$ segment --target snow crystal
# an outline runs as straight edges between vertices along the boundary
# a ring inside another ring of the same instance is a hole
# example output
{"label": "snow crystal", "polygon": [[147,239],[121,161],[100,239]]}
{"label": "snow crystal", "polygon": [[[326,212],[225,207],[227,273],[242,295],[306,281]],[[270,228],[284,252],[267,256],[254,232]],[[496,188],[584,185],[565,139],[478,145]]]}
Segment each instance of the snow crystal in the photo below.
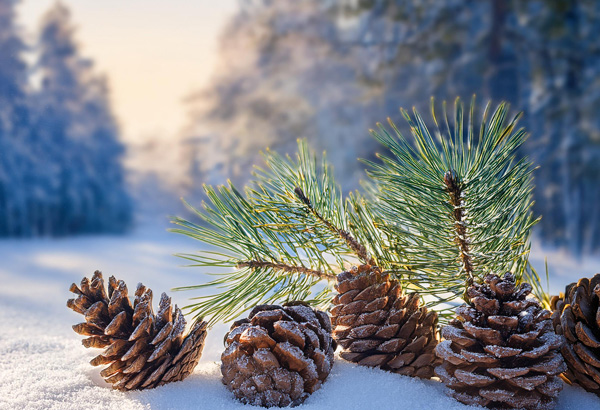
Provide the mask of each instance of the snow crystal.
{"label": "snow crystal", "polygon": [[500,358],[510,357],[519,354],[523,350],[519,349],[513,348],[494,345],[489,345],[484,347],[485,351],[492,354],[497,357]]}

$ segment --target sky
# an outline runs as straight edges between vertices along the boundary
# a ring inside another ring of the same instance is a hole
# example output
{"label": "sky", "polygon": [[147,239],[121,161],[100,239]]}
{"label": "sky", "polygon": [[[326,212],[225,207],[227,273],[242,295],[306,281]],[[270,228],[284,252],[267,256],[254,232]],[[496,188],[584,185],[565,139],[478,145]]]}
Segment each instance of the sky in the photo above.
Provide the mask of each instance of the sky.
{"label": "sky", "polygon": [[[184,102],[185,97],[207,84],[215,66],[220,32],[227,19],[236,9],[237,0],[61,0],[71,10],[73,22],[77,28],[76,36],[81,48],[79,52],[95,61],[97,71],[107,75],[111,86],[113,107],[120,123],[124,141],[132,143],[140,143],[149,138],[169,138],[178,133],[186,124],[187,112]],[[39,26],[41,16],[54,4],[56,0],[21,0],[18,10],[20,23],[25,32],[33,37]]]}

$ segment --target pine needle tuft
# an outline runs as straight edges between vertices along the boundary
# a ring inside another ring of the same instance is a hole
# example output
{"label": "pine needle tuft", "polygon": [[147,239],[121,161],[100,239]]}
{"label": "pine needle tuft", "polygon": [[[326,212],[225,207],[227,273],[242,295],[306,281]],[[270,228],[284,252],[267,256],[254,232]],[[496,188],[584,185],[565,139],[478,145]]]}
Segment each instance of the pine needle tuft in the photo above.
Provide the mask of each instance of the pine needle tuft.
{"label": "pine needle tuft", "polygon": [[339,272],[360,260],[373,261],[366,247],[359,243],[349,231],[345,205],[340,188],[334,181],[331,167],[327,162],[324,154],[320,162],[309,149],[306,142],[301,140],[295,158],[285,157],[271,151],[264,153],[266,169],[258,168],[253,179],[241,193],[233,184],[218,187],[204,186],[207,200],[200,209],[189,208],[201,219],[197,224],[175,216],[171,221],[182,228],[171,230],[197,239],[205,246],[216,249],[180,256],[192,262],[192,266],[206,267],[210,275],[217,275],[216,279],[204,284],[185,287],[176,290],[208,289],[216,293],[198,297],[188,308],[199,317],[206,317],[210,324],[234,319],[247,309],[261,303],[281,303],[294,300],[302,300],[316,307],[327,308],[332,297],[332,286]]}
{"label": "pine needle tuft", "polygon": [[420,114],[414,109],[412,116],[405,111],[401,111],[409,126],[412,137],[409,141],[393,122],[389,121],[392,133],[382,126],[372,134],[387,150],[386,154],[379,155],[380,163],[366,161],[373,186],[375,224],[391,239],[401,256],[394,264],[395,273],[421,292],[436,310],[443,310],[444,306],[450,307],[462,298],[466,299],[465,288],[474,281],[480,281],[489,273],[500,274],[511,270],[520,281],[524,276],[536,280],[537,274],[527,274],[530,229],[538,220],[533,218],[531,211],[534,168],[528,159],[519,157],[518,150],[528,136],[523,129],[516,129],[520,114],[508,119],[508,104],[502,103],[492,112],[489,102],[478,120],[473,99],[466,119],[462,102],[456,99],[453,117],[449,116],[443,103],[443,115],[437,117],[432,100],[432,127],[427,126]]}

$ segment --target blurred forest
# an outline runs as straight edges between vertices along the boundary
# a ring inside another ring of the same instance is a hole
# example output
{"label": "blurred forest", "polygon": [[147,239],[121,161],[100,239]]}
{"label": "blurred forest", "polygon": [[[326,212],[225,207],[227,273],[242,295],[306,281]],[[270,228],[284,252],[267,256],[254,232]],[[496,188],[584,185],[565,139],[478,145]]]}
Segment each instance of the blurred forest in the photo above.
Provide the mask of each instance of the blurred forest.
{"label": "blurred forest", "polygon": [[[68,9],[58,3],[43,16],[36,45],[27,45],[15,24],[15,0],[0,0],[0,236],[62,235],[99,232],[124,232],[131,221],[131,204],[124,182],[124,174],[120,161],[125,149],[118,139],[118,129],[108,101],[108,92],[105,78],[94,74],[92,61],[79,55]],[[28,65],[24,58],[24,52],[35,53],[35,61]]]}
{"label": "blurred forest", "polygon": [[600,251],[600,61],[600,2],[593,0],[419,0],[306,0],[244,1],[223,32],[221,43],[221,63],[211,87],[195,94],[192,100],[194,120],[188,133],[202,159],[196,162],[195,181],[223,182],[227,176],[239,181],[247,179],[251,163],[260,163],[257,152],[267,146],[293,154],[296,137],[307,137],[315,148],[325,150],[336,169],[336,175],[345,189],[355,188],[362,173],[356,157],[371,158],[379,148],[366,131],[390,116],[400,124],[398,108],[415,106],[426,115],[430,97],[451,102],[459,95],[468,102],[474,93],[478,102],[508,100],[516,110],[526,113],[521,123],[532,134],[521,155],[528,156],[541,168],[536,172],[535,213],[544,217],[536,230],[545,243],[565,247],[577,254]]}
{"label": "blurred forest", "polygon": [[[544,217],[535,232],[548,244],[564,247],[576,254],[600,251],[600,43],[600,2],[593,0],[243,0],[223,29],[219,46],[219,62],[209,86],[189,96],[190,123],[182,133],[172,129],[172,137],[147,148],[158,161],[178,150],[183,154],[178,164],[185,172],[182,194],[194,202],[201,197],[201,183],[224,183],[228,177],[241,184],[248,179],[253,164],[261,164],[260,153],[266,146],[284,153],[294,153],[298,137],[306,137],[316,150],[325,150],[345,191],[356,188],[364,173],[358,158],[372,159],[380,148],[367,131],[389,116],[402,126],[398,107],[417,107],[426,117],[431,96],[451,103],[458,95],[468,102],[475,93],[479,107],[489,100],[509,100],[514,111],[525,111],[521,123],[532,135],[520,155],[531,157],[541,168],[536,172],[535,213]],[[133,184],[126,184],[122,162],[125,152],[109,102],[105,77],[95,74],[92,62],[79,54],[67,8],[58,4],[44,16],[36,44],[26,44],[14,21],[14,0],[0,0],[0,236],[59,235],[84,232],[121,231],[131,225]],[[155,196],[159,178],[146,178],[145,196]],[[36,56],[31,64],[21,57],[25,51]]]}

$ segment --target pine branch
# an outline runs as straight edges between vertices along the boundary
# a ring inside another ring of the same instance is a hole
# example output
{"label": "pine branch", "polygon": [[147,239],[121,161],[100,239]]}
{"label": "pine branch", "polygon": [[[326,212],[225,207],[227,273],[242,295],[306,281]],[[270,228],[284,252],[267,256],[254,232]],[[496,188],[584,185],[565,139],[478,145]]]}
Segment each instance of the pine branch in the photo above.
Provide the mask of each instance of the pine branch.
{"label": "pine branch", "polygon": [[374,193],[375,221],[401,254],[399,258],[391,261],[392,269],[428,299],[428,304],[439,310],[460,299],[469,283],[480,280],[488,273],[512,271],[520,281],[526,273],[530,230],[537,221],[531,215],[531,198],[533,165],[525,158],[517,158],[517,151],[527,137],[525,130],[515,128],[519,115],[507,120],[508,106],[501,103],[492,113],[489,104],[485,107],[477,130],[474,99],[466,122],[462,103],[457,99],[452,122],[443,104],[443,114],[438,122],[432,100],[433,135],[417,111],[412,116],[401,110],[410,127],[412,142],[404,137],[393,122],[389,120],[394,136],[379,124],[379,132],[371,131],[388,151],[388,155],[380,155],[380,163],[365,161],[369,166],[368,173],[375,186]]}
{"label": "pine branch", "polygon": [[262,209],[258,211],[248,190],[244,196],[231,184],[217,188],[204,186],[208,203],[203,203],[201,209],[190,208],[200,219],[202,223],[194,223],[181,218],[173,218],[172,222],[183,227],[172,231],[186,235],[200,241],[205,246],[217,248],[213,251],[202,251],[195,254],[178,255],[192,262],[192,266],[217,269],[209,272],[218,278],[205,284],[185,287],[177,290],[219,289],[219,293],[199,297],[196,302],[186,307],[199,316],[207,317],[211,325],[222,320],[232,320],[249,307],[261,303],[279,302],[300,299],[321,307],[327,306],[331,298],[331,286],[327,285],[319,291],[314,287],[324,278],[330,281],[335,277],[335,266],[331,265],[328,252],[342,252],[337,243],[319,247],[310,234],[296,230],[277,231],[270,228],[274,225],[281,223],[278,213]]}
{"label": "pine branch", "polygon": [[355,257],[364,263],[377,264],[369,251],[377,244],[370,243],[360,244],[349,230],[347,203],[343,200],[340,188],[334,181],[331,167],[327,162],[325,153],[319,165],[315,155],[311,151],[304,140],[299,140],[296,160],[269,151],[265,154],[266,170],[258,169],[256,183],[261,189],[253,189],[253,194],[257,208],[278,212],[282,221],[286,221],[281,230],[294,229],[312,233],[325,243],[335,243],[345,250],[334,255],[340,267],[355,263]]}
{"label": "pine branch", "polygon": [[[265,155],[266,169],[258,169],[242,194],[231,184],[216,188],[204,186],[209,203],[204,203],[201,209],[191,208],[203,223],[197,224],[176,217],[172,221],[183,228],[172,230],[198,240],[205,246],[212,246],[217,250],[189,255],[179,255],[197,266],[208,268],[221,268],[220,272],[210,272],[219,278],[204,284],[186,287],[178,289],[219,289],[219,293],[201,297],[188,308],[198,316],[206,317],[211,325],[221,320],[227,321],[236,317],[249,307],[262,303],[302,300],[321,308],[326,307],[332,298],[331,285],[339,272],[355,262],[357,257],[365,261],[374,261],[369,255],[366,247],[359,244],[347,228],[346,211],[340,188],[334,181],[330,167],[324,155],[319,165],[316,157],[308,148],[304,141],[300,141],[296,160],[268,151]],[[318,292],[322,279],[329,283]]]}
{"label": "pine branch", "polygon": [[450,198],[450,203],[454,209],[452,213],[454,220],[455,242],[459,249],[464,271],[467,275],[467,286],[473,285],[473,266],[472,257],[469,251],[469,246],[466,225],[464,221],[464,211],[463,190],[458,181],[455,170],[448,170],[444,176],[444,182]]}
{"label": "pine branch", "polygon": [[321,216],[315,209],[300,187],[296,187],[294,191],[296,195],[306,206],[310,212],[332,232],[340,236],[345,241],[348,246],[356,255],[360,260],[367,264],[374,266],[376,265],[376,261],[368,252],[365,246],[357,241],[348,231],[339,228],[335,226],[330,222]]}
{"label": "pine branch", "polygon": [[260,269],[271,269],[276,272],[299,274],[313,276],[320,279],[332,280],[336,280],[336,275],[326,273],[321,271],[308,268],[301,266],[292,266],[285,264],[254,260],[250,261],[238,262],[236,266],[238,268],[249,268],[253,270]]}

